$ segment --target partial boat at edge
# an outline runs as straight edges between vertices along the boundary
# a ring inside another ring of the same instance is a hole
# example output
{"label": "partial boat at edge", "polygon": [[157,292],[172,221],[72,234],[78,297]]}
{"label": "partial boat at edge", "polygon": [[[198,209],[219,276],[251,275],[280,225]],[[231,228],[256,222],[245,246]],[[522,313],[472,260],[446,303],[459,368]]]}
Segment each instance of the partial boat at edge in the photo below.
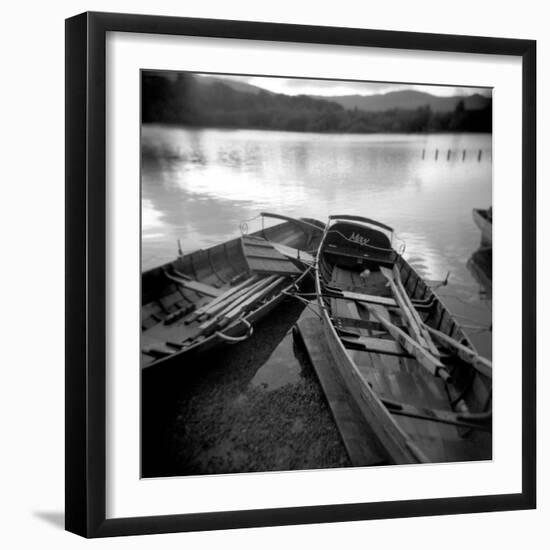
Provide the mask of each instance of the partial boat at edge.
{"label": "partial boat at edge", "polygon": [[481,232],[481,241],[484,246],[492,246],[492,208],[487,209],[473,209],[473,219],[476,224],[479,228]]}

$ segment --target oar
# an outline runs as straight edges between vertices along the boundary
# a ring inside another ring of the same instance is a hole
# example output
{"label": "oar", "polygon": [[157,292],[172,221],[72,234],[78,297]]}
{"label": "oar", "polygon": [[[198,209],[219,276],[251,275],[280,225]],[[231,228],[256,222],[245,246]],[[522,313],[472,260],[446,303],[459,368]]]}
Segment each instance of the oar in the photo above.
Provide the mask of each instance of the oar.
{"label": "oar", "polygon": [[439,350],[434,343],[429,333],[426,329],[418,311],[405,289],[400,272],[396,265],[394,265],[393,270],[394,276],[397,286],[400,291],[419,327],[422,335],[428,344],[428,348],[431,352],[433,354],[438,357],[440,356]]}
{"label": "oar", "polygon": [[250,307],[257,303],[267,295],[282,282],[284,281],[285,277],[281,276],[276,279],[267,286],[263,288],[251,296],[245,301],[240,304],[224,315],[218,325],[218,330],[223,328],[239,317],[243,316]]}
{"label": "oar", "polygon": [[206,314],[202,315],[200,320],[202,320],[217,317],[232,309],[236,305],[240,303],[257,290],[268,284],[276,276],[270,276],[265,278],[261,278],[256,282],[249,286],[243,289],[226,301],[217,305]]}
{"label": "oar", "polygon": [[474,350],[460,343],[453,338],[425,324],[424,327],[447,348],[452,348],[458,352],[458,356],[482,374],[489,378],[492,378],[492,362],[481,356]]}
{"label": "oar", "polygon": [[[393,272],[396,286],[403,296],[405,300],[409,305],[411,313],[417,322],[421,332],[429,346],[430,352],[436,356],[440,356],[431,336],[436,338],[448,349],[449,347],[458,352],[458,356],[477,370],[486,376],[492,379],[492,363],[488,360],[482,357],[475,351],[461,344],[451,337],[425,324],[420,318],[419,314],[411,303],[402,283],[398,269],[394,265]],[[382,273],[388,278],[387,269],[381,266]]]}
{"label": "oar", "polygon": [[400,278],[396,280],[395,271],[393,272],[388,268],[381,266],[380,271],[387,280],[394,296],[395,300],[399,306],[405,321],[411,331],[411,334],[418,343],[425,348],[430,350],[432,354],[439,355],[435,346],[432,349],[424,336],[420,327],[421,320],[419,318],[407,295],[403,293],[399,285]]}
{"label": "oar", "polygon": [[198,320],[202,322],[209,318],[213,317],[220,312],[224,310],[255,289],[259,285],[266,281],[258,276],[253,276],[251,284],[247,284],[239,290],[211,307],[206,311],[201,314]]}
{"label": "oar", "polygon": [[217,327],[226,314],[227,314],[240,304],[244,304],[249,300],[251,296],[255,296],[257,291],[259,291],[271,283],[275,278],[275,276],[271,276],[262,279],[247,289],[247,292],[242,295],[234,301],[228,304],[212,318],[199,326],[200,333],[209,334]]}
{"label": "oar", "polygon": [[241,283],[231,288],[210,302],[199,308],[190,316],[185,320],[186,324],[191,323],[202,315],[208,313],[217,306],[227,302],[231,298],[236,298],[241,290],[243,290],[258,279],[256,274]]}
{"label": "oar", "polygon": [[416,406],[399,402],[385,398],[381,398],[382,402],[392,414],[400,415],[453,425],[463,429],[465,428],[472,429],[490,431],[491,426],[492,412],[476,413],[465,412],[457,413],[458,412]]}
{"label": "oar", "polygon": [[365,303],[358,303],[358,305],[367,309],[386,329],[391,335],[405,350],[416,358],[421,365],[429,371],[432,375],[441,377],[445,381],[449,380],[450,376],[444,365],[427,350],[416,341],[373,308]]}
{"label": "oar", "polygon": [[220,290],[216,288],[194,280],[190,280],[186,275],[186,278],[181,278],[182,274],[178,273],[177,276],[171,274],[167,271],[163,270],[166,277],[175,282],[183,287],[194,291],[204,295],[216,298],[221,294]]}

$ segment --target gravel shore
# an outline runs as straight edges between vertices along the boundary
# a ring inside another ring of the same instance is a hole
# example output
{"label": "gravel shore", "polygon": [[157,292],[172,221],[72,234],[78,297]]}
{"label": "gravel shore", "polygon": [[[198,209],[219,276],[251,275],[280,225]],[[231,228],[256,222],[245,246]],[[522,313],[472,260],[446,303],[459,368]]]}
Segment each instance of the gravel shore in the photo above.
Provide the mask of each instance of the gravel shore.
{"label": "gravel shore", "polygon": [[188,361],[175,372],[149,374],[143,381],[143,447],[142,468],[144,477],[176,475],[217,474],[343,467],[351,465],[316,376],[304,353],[293,343],[291,329],[303,309],[302,305],[288,301],[281,305],[271,316],[256,327],[254,337],[240,345],[222,348],[219,352]]}

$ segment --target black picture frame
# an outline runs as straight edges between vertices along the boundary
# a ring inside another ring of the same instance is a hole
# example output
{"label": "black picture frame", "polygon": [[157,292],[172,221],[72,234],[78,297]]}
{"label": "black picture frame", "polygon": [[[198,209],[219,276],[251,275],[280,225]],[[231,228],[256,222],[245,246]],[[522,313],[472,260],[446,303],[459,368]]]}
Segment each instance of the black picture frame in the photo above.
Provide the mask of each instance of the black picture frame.
{"label": "black picture frame", "polygon": [[[528,509],[536,507],[536,130],[536,41],[528,40],[280,24],[103,13],[84,13],[66,20],[66,510],[66,529],[86,537],[97,537],[298,524]],[[106,439],[106,305],[105,301],[106,235],[106,154],[105,150],[106,34],[110,31],[356,46],[517,56],[522,62],[523,119],[522,126],[522,224],[523,235],[522,266],[522,489],[520,493],[451,498],[220,512],[106,519]]]}

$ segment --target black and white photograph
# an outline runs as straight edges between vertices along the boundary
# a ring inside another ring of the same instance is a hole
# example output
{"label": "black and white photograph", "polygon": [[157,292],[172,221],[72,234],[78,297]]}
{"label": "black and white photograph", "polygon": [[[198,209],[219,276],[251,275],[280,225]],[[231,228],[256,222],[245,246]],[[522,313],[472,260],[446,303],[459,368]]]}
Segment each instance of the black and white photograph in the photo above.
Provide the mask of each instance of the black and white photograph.
{"label": "black and white photograph", "polygon": [[63,0],[53,3],[18,1],[4,9],[2,115],[5,158],[2,222],[5,293],[2,416],[2,548],[85,550],[102,538],[101,550],[174,550],[277,550],[307,547],[329,550],[352,544],[386,550],[513,550],[548,538],[550,485],[540,471],[550,459],[550,407],[543,391],[550,383],[546,345],[550,225],[550,166],[543,153],[550,150],[550,37],[544,3],[528,0],[510,10],[474,0],[450,6],[431,0],[372,3],[223,0],[95,3]]}
{"label": "black and white photograph", "polygon": [[141,71],[141,469],[143,478],[492,460],[492,89],[416,83],[355,81],[147,70]]}

